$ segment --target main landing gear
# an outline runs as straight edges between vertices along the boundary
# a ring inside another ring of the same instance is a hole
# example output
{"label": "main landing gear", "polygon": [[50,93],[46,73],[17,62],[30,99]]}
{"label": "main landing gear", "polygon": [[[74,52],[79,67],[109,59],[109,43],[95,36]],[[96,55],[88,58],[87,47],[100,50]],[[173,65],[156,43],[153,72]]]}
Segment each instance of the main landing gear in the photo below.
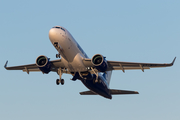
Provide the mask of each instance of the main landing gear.
{"label": "main landing gear", "polygon": [[96,83],[101,83],[101,81],[99,77],[97,76],[99,76],[98,73],[99,72],[96,72],[91,66],[91,69],[94,73],[96,76],[95,80],[94,78],[93,81],[94,85]]}
{"label": "main landing gear", "polygon": [[98,79],[93,79],[93,83],[95,84],[96,83],[101,83],[101,81],[98,77]]}
{"label": "main landing gear", "polygon": [[62,74],[62,70],[63,69],[59,68],[57,74],[58,72],[58,74],[60,78],[60,79],[58,79],[57,78],[56,83],[58,86],[61,82],[61,85],[64,85],[64,79],[61,79],[61,78]]}

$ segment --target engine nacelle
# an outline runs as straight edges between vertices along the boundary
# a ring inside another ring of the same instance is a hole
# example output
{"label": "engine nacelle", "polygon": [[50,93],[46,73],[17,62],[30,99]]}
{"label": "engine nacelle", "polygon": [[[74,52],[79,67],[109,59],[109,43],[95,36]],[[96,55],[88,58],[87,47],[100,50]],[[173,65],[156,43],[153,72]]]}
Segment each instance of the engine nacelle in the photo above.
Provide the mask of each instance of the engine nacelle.
{"label": "engine nacelle", "polygon": [[93,56],[91,60],[92,63],[98,71],[103,72],[105,72],[107,69],[108,65],[106,59],[105,61],[105,57],[101,56],[103,55],[97,54]]}
{"label": "engine nacelle", "polygon": [[38,57],[37,56],[36,63],[36,64],[40,70],[44,73],[48,74],[51,70],[51,65],[49,61],[49,58],[45,57],[47,56],[42,55]]}

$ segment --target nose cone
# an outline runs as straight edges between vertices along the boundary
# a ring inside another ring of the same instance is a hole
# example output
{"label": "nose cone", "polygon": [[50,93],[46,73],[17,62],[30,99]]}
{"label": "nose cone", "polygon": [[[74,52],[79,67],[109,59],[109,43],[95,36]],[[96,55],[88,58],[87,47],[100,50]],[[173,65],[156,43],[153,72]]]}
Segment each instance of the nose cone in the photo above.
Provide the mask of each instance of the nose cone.
{"label": "nose cone", "polygon": [[51,28],[49,31],[49,39],[52,40],[55,38],[57,33],[56,34],[55,28]]}

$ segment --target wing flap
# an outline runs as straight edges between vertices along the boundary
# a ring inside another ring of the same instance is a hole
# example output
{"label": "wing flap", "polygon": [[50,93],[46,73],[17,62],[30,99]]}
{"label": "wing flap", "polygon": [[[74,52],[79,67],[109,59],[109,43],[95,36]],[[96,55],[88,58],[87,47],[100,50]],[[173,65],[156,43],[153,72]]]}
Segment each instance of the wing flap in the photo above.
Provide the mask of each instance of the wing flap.
{"label": "wing flap", "polygon": [[[142,68],[140,67],[125,67],[121,68],[123,67],[114,66],[114,67],[110,69],[115,70],[137,70]],[[150,69],[150,67],[143,67],[143,69]]]}

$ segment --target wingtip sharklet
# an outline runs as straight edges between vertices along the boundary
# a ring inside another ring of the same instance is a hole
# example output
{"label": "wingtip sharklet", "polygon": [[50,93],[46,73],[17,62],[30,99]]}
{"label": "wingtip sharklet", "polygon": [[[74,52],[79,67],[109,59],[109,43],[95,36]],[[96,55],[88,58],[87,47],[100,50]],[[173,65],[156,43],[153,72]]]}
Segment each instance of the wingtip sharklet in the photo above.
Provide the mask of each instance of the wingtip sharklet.
{"label": "wingtip sharklet", "polygon": [[173,65],[176,59],[176,57],[175,57],[171,64],[172,65]]}
{"label": "wingtip sharklet", "polygon": [[4,68],[8,68],[7,67],[8,60],[7,60],[4,66]]}

